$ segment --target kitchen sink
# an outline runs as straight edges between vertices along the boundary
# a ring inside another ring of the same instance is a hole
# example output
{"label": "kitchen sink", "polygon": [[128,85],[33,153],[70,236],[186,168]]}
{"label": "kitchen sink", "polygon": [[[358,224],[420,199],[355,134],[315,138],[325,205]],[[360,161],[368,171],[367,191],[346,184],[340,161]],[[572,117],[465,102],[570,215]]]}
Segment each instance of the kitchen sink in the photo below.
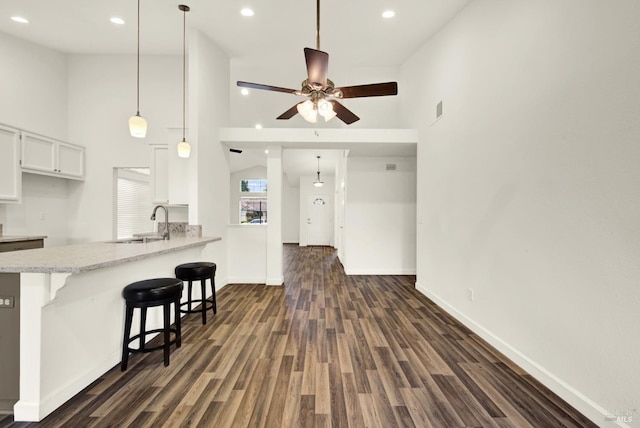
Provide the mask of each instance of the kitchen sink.
{"label": "kitchen sink", "polygon": [[107,243],[130,244],[134,244],[147,243],[163,240],[163,238],[159,236],[146,236],[142,237],[125,238],[111,241],[107,241]]}

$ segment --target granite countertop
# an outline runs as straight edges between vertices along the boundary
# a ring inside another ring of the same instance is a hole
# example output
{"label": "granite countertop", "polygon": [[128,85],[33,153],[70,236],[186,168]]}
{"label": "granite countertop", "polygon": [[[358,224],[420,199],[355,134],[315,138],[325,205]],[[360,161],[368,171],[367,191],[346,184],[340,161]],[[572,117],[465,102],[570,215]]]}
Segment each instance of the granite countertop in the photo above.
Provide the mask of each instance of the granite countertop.
{"label": "granite countertop", "polygon": [[8,236],[0,235],[0,243],[9,242],[29,241],[34,240],[40,240],[45,239],[48,237],[46,236]]}
{"label": "granite countertop", "polygon": [[0,272],[61,273],[76,273],[94,270],[143,259],[154,256],[173,252],[221,240],[220,237],[176,237],[165,241],[161,240],[144,243],[131,243],[99,242],[38,249],[25,250],[17,252],[0,253]]}

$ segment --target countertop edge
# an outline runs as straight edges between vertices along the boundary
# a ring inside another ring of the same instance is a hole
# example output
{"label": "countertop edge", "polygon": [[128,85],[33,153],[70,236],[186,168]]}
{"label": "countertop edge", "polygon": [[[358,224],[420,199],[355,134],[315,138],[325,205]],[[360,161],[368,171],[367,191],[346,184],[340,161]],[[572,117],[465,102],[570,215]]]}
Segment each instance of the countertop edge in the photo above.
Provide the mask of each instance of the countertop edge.
{"label": "countertop edge", "polygon": [[[98,262],[75,266],[61,264],[56,266],[28,265],[0,266],[0,273],[67,273],[71,274],[91,271],[145,259],[151,257],[171,253],[220,241],[222,237],[202,237],[198,238],[185,238],[191,240],[185,243],[167,248],[166,247],[152,248],[153,244],[118,244],[106,242],[96,243],[90,243],[85,245],[118,245],[131,246],[146,245],[143,247],[136,247],[146,252],[131,255],[121,256]],[[26,250],[22,252],[29,251],[38,251],[43,249],[37,250]],[[58,251],[65,247],[57,247]],[[194,241],[190,239],[198,239]],[[174,242],[178,240],[171,240]]]}
{"label": "countertop edge", "polygon": [[0,235],[0,243],[19,242],[29,241],[36,240],[42,240],[47,238],[47,236],[22,236]]}

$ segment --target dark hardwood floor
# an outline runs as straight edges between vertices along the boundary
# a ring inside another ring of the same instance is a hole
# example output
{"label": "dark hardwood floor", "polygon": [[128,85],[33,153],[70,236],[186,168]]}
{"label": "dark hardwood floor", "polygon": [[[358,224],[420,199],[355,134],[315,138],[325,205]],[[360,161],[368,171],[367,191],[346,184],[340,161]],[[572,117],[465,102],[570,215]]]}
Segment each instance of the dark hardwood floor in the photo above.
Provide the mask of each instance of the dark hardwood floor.
{"label": "dark hardwood floor", "polygon": [[39,424],[14,423],[11,416],[0,419],[0,427],[162,427],[332,427],[595,427],[595,425],[413,288],[414,276],[346,276],[333,248],[285,246],[285,286],[279,287],[240,284],[227,286],[218,292],[218,315],[204,327],[197,313],[183,319],[183,346],[172,350],[170,367],[162,367],[162,352],[132,355],[126,373],[115,367]]}

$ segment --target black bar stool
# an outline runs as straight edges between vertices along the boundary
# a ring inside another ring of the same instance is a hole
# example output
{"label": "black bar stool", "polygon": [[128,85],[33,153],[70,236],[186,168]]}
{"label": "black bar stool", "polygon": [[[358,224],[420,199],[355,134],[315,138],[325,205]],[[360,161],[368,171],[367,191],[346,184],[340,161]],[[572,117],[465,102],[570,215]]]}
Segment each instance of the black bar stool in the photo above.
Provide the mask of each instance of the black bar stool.
{"label": "black bar stool", "polygon": [[[193,313],[202,312],[202,324],[206,324],[206,311],[211,308],[216,315],[217,311],[215,283],[216,264],[211,262],[195,262],[178,265],[175,269],[176,278],[184,281],[188,281],[188,301],[181,304],[181,307],[187,305],[187,310],[181,308],[181,312],[186,313]],[[192,299],[192,281],[201,281],[201,299]],[[212,294],[211,298],[206,298],[206,291],[205,284],[207,279],[210,279]],[[192,303],[201,302],[201,310],[192,310]]]}
{"label": "black bar stool", "polygon": [[[170,345],[174,343],[178,349],[181,345],[181,329],[179,305],[182,294],[183,282],[175,278],[157,278],[135,282],[128,285],[123,289],[123,296],[126,302],[126,311],[121,368],[122,372],[127,369],[129,352],[150,352],[155,350],[164,349],[164,367],[169,366]],[[164,327],[159,329],[146,330],[147,307],[163,306]],[[164,333],[164,340],[162,345],[149,348],[145,348],[145,338],[148,333]],[[141,312],[140,333],[130,338],[134,308],[139,308]],[[170,308],[172,303],[174,304],[175,322],[175,328],[170,328]],[[140,339],[138,348],[130,348],[130,342]],[[174,340],[170,340],[170,332],[175,334]]]}

